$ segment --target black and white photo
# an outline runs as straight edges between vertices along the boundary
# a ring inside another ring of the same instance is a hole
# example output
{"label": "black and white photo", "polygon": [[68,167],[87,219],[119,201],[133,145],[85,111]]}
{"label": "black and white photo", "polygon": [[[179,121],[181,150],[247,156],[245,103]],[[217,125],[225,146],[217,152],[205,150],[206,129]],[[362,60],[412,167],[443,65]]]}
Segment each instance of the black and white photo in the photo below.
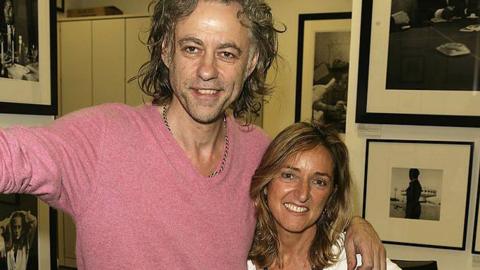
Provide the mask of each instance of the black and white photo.
{"label": "black and white photo", "polygon": [[38,234],[37,201],[36,197],[29,195],[21,195],[17,204],[4,204],[0,202],[0,270],[34,270],[39,269],[38,264],[38,243],[37,236]]}
{"label": "black and white photo", "polygon": [[429,1],[394,0],[391,3],[391,13],[388,55],[386,89],[421,90],[429,90],[474,91],[479,89],[478,70],[480,63],[480,51],[478,47],[478,41],[480,37],[479,29],[478,0],[468,0]]}
{"label": "black and white photo", "polygon": [[318,122],[333,125],[340,133],[345,133],[347,103],[348,87],[350,32],[345,31],[339,32],[317,32],[315,35],[315,52],[313,78],[312,120]]}
{"label": "black and white photo", "polygon": [[38,59],[39,49],[38,36],[38,0],[0,0],[0,78],[6,78],[16,80],[39,81],[39,64]]}
{"label": "black and white photo", "polygon": [[390,218],[400,218],[426,220],[440,220],[440,213],[442,192],[443,174],[442,170],[436,169],[414,168],[392,168],[391,177],[390,202]]}

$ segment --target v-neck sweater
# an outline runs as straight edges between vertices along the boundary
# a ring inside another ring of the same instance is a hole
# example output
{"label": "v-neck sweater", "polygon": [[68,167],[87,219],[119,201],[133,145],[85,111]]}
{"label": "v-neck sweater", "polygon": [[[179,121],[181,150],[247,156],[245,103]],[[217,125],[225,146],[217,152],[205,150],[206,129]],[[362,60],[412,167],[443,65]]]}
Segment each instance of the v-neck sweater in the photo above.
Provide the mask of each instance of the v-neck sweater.
{"label": "v-neck sweater", "polygon": [[229,151],[223,172],[212,178],[200,175],[185,153],[165,126],[157,106],[149,105],[134,108],[121,104],[108,104],[82,110],[58,119],[48,126],[34,128],[16,127],[0,130],[0,192],[34,194],[52,206],[64,210],[74,218],[77,231],[77,264],[79,269],[239,269],[245,270],[248,251],[252,242],[255,224],[254,207],[248,195],[251,178],[270,139],[258,127],[240,125],[230,116],[227,120],[227,131],[229,138]]}

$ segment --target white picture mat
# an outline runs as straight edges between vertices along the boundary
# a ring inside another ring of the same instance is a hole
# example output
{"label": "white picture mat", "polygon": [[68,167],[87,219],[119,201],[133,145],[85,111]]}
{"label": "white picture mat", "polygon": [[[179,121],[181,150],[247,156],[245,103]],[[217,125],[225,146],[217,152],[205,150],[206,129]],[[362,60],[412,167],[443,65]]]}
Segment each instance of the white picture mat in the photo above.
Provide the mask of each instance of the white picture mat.
{"label": "white picture mat", "polygon": [[389,38],[391,0],[385,1],[373,1],[371,34],[368,85],[367,104],[366,113],[395,113],[418,114],[449,115],[472,116],[480,116],[480,95],[479,91],[457,91],[437,90],[433,89],[429,90],[385,90],[386,86],[386,79]]}
{"label": "white picture mat", "polygon": [[[407,243],[455,247],[461,247],[464,237],[464,223],[469,172],[470,150],[470,145],[443,144],[378,142],[370,142],[368,148],[369,153],[366,185],[367,191],[366,198],[365,217],[376,229],[382,240]],[[442,203],[440,213],[441,219],[438,221],[389,218],[389,198],[391,183],[391,172],[394,167],[423,168],[443,170],[444,188],[443,186]]]}
{"label": "white picture mat", "polygon": [[319,32],[350,32],[351,19],[323,19],[321,20],[305,20],[304,23],[303,52],[303,67],[296,67],[298,68],[302,68],[302,93],[300,121],[304,121],[311,122],[312,111],[313,79],[315,51],[315,35]]}
{"label": "white picture mat", "polygon": [[49,1],[38,0],[38,19],[39,65],[39,82],[31,81],[19,80],[4,78],[0,78],[0,102],[22,103],[44,105],[51,105],[51,72],[50,67],[51,63],[50,52],[50,22]]}

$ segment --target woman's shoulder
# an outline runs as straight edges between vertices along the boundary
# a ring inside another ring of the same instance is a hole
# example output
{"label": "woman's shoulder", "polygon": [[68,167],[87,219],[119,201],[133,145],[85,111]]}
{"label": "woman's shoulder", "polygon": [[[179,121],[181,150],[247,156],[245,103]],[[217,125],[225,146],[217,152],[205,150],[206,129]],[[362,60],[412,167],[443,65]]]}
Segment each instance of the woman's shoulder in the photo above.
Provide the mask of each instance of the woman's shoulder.
{"label": "woman's shoulder", "polygon": [[247,270],[257,270],[257,269],[254,263],[250,260],[248,260],[247,263]]}

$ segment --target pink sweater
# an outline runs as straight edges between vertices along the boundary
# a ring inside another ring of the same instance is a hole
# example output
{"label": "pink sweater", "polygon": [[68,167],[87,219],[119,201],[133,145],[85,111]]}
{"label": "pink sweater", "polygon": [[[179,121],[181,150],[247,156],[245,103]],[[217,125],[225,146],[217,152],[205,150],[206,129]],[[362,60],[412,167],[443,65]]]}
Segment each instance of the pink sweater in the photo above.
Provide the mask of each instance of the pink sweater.
{"label": "pink sweater", "polygon": [[35,194],[49,204],[70,213],[75,219],[77,230],[77,262],[79,269],[101,270],[106,269],[219,269],[223,270],[246,269],[247,254],[252,241],[255,223],[253,206],[248,194],[250,180],[269,141],[262,131],[257,128],[249,129],[239,125],[230,117],[227,122],[230,148],[224,171],[213,179],[201,176],[165,127],[156,106],[147,106],[133,108],[119,104],[111,104],[83,110],[60,119],[48,127],[36,128],[12,128],[0,132],[0,191]]}

